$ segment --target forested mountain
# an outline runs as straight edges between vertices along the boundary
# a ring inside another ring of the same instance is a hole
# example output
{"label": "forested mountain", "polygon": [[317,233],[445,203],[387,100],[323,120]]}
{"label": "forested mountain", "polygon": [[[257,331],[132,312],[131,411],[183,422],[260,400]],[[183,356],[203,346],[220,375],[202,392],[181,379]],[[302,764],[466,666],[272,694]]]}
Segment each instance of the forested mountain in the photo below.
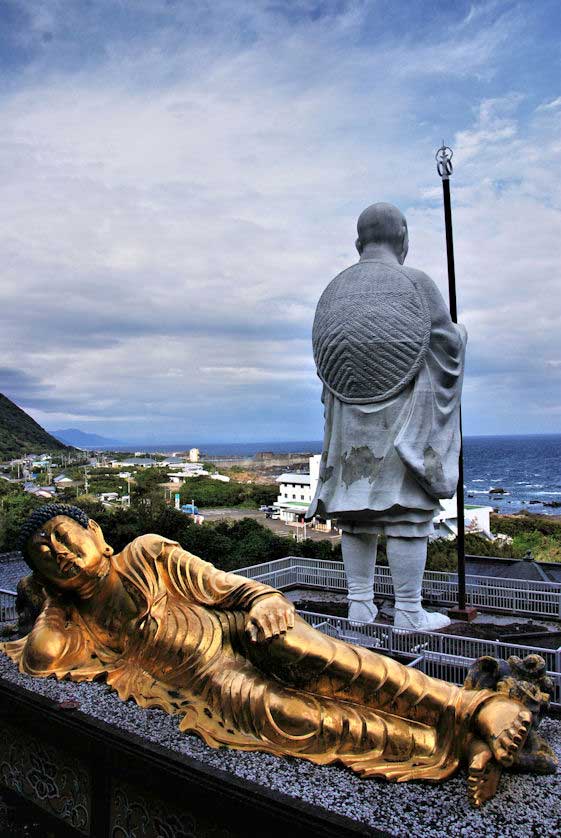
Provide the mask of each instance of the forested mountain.
{"label": "forested mountain", "polygon": [[41,453],[67,449],[68,447],[51,435],[24,411],[4,395],[0,393],[0,461],[18,457],[28,453]]}

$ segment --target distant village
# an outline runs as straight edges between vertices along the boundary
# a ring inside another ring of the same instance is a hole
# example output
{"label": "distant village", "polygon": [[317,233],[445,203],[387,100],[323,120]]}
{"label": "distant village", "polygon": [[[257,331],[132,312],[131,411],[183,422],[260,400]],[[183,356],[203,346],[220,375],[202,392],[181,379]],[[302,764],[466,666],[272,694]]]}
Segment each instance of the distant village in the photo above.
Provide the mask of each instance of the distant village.
{"label": "distant village", "polygon": [[[260,508],[265,521],[278,521],[306,535],[306,530],[329,534],[336,532],[336,522],[316,516],[311,522],[306,522],[304,516],[313,497],[319,480],[321,455],[274,455],[268,452],[261,452],[251,459],[202,459],[198,447],[187,451],[170,454],[141,451],[130,453],[70,450],[55,453],[32,453],[0,464],[0,478],[20,485],[25,492],[47,502],[58,499],[68,502],[72,496],[89,495],[108,508],[128,507],[131,502],[131,488],[138,474],[154,468],[163,479],[159,484],[167,502],[184,513],[195,517],[197,524],[204,520],[194,497],[190,503],[180,503],[180,489],[188,479],[204,478],[225,483],[240,479],[240,472],[244,473],[244,481],[278,483],[278,496],[274,503]],[[454,539],[457,534],[456,499],[441,500],[441,507],[434,519],[434,538]],[[492,540],[490,518],[493,507],[485,505],[465,505],[465,524],[467,532],[478,533]],[[292,470],[279,472],[285,463],[291,466]]]}

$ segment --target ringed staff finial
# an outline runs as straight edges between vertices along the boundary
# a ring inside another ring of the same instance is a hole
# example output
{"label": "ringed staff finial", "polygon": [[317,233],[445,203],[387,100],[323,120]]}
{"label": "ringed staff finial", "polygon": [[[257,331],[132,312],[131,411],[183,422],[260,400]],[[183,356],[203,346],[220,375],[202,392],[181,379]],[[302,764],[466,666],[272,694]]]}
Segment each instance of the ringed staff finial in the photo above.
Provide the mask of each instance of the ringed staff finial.
{"label": "ringed staff finial", "polygon": [[443,139],[442,146],[436,151],[435,158],[437,162],[437,171],[440,177],[444,180],[448,180],[453,172],[453,165],[452,163],[453,151],[450,147],[446,146]]}

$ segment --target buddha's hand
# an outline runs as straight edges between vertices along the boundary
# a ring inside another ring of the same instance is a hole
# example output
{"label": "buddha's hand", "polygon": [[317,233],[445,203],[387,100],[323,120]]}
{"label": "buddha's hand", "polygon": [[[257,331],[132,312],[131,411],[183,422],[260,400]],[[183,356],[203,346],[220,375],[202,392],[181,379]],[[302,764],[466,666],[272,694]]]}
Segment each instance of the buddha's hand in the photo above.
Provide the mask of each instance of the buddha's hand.
{"label": "buddha's hand", "polygon": [[249,611],[246,623],[246,631],[250,639],[254,643],[273,638],[285,633],[294,626],[295,607],[283,596],[273,594],[258,601]]}

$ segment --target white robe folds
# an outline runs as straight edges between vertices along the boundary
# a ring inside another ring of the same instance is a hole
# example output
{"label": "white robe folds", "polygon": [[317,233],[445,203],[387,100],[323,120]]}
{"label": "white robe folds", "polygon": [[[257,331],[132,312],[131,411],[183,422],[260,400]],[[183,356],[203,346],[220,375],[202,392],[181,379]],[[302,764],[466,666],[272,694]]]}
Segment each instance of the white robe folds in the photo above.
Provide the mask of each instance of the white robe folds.
{"label": "white robe folds", "polygon": [[433,515],[439,504],[439,498],[451,498],[456,492],[460,443],[459,414],[467,333],[462,325],[453,323],[445,303],[435,283],[422,272],[409,268],[431,312],[431,332],[429,346],[421,367],[413,381],[397,395],[383,402],[364,404],[343,403],[324,386],[323,393],[325,428],[319,484],[306,516],[309,520],[315,515],[337,519],[346,529],[372,531],[382,530],[391,535],[424,536],[431,532]]}

